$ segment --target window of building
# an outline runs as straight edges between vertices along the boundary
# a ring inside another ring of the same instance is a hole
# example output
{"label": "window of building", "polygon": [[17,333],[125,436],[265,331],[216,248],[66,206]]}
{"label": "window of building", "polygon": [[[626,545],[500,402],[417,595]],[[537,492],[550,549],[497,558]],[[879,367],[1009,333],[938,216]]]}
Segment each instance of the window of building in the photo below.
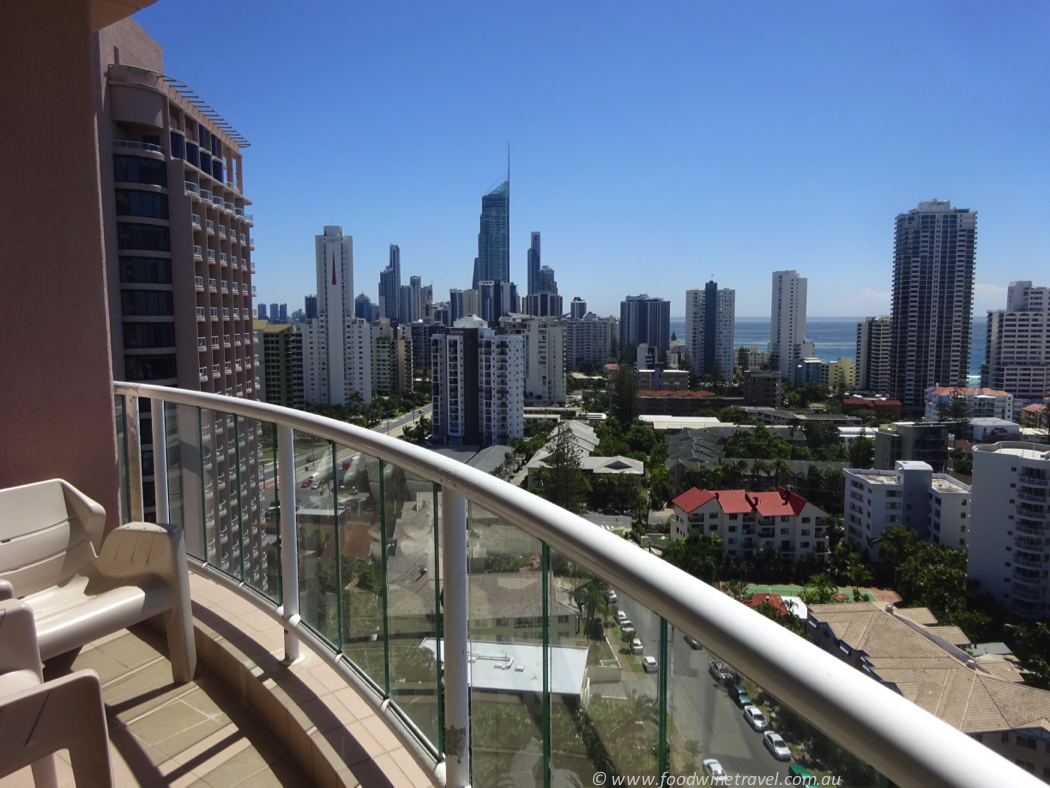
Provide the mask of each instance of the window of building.
{"label": "window of building", "polygon": [[148,184],[166,187],[167,183],[166,163],[155,159],[135,156],[114,155],[114,181],[120,182]]}
{"label": "window of building", "polygon": [[172,282],[170,259],[121,256],[119,260],[120,281],[123,283],[168,284]]}
{"label": "window of building", "polygon": [[124,345],[125,349],[175,347],[174,323],[123,323]]}
{"label": "window of building", "polygon": [[121,216],[132,216],[168,220],[168,202],[167,195],[158,193],[126,189],[116,189],[116,215]]}
{"label": "window of building", "polygon": [[117,244],[119,249],[134,249],[147,251],[170,252],[170,235],[168,227],[163,226],[121,222],[117,223]]}
{"label": "window of building", "polygon": [[171,291],[149,291],[121,290],[122,314],[126,316],[163,315],[173,315],[173,304]]}
{"label": "window of building", "polygon": [[129,381],[144,381],[176,378],[176,367],[175,354],[167,354],[165,355],[146,355],[142,356],[132,355],[125,356],[125,379]]}

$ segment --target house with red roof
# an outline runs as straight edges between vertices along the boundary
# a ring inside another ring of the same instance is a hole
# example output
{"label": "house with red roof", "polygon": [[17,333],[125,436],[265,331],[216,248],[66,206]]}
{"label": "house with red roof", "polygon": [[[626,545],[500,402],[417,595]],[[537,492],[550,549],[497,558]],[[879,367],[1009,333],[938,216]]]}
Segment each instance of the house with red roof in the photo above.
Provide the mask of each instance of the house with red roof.
{"label": "house with red roof", "polygon": [[957,387],[931,387],[925,390],[925,420],[929,422],[941,421],[940,408],[949,405],[953,396],[960,396],[965,402],[972,418],[995,418],[1013,421],[1014,398],[1009,392],[987,388]]}
{"label": "house with red roof", "polygon": [[822,557],[828,554],[827,520],[828,514],[802,497],[780,486],[776,491],[751,493],[744,490],[699,491],[695,486],[673,500],[675,513],[671,520],[670,536],[677,542],[692,534],[716,534],[724,541],[726,556],[747,558],[768,545],[777,549],[783,557],[796,560],[806,553],[812,553]]}

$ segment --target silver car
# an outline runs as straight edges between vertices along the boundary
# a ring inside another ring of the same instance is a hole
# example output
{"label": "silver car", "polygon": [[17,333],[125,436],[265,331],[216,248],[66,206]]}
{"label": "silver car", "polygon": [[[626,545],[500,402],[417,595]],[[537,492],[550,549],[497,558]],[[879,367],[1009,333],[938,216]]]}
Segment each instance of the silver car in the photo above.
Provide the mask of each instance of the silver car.
{"label": "silver car", "polygon": [[743,712],[745,719],[754,730],[760,732],[767,730],[770,727],[768,721],[757,707],[752,705],[744,707]]}
{"label": "silver car", "polygon": [[704,775],[708,778],[707,783],[711,785],[729,785],[730,781],[726,772],[718,760],[712,758],[704,760],[702,764]]}
{"label": "silver car", "polygon": [[782,737],[778,734],[772,731],[767,730],[763,736],[763,743],[775,758],[782,761],[787,761],[791,760],[791,753]]}

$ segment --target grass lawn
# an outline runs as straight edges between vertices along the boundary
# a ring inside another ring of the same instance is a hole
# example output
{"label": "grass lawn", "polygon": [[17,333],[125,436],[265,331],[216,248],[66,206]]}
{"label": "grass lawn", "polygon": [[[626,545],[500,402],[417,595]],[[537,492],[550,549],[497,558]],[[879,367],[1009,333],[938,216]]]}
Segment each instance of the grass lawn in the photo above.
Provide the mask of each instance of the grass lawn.
{"label": "grass lawn", "polygon": [[[795,585],[749,585],[747,588],[747,593],[752,595],[757,594],[774,594],[782,596],[798,597],[803,587]],[[837,593],[844,594],[852,601],[854,596],[854,588],[839,588]],[[862,601],[876,601],[874,596],[868,591],[861,589],[861,593]]]}

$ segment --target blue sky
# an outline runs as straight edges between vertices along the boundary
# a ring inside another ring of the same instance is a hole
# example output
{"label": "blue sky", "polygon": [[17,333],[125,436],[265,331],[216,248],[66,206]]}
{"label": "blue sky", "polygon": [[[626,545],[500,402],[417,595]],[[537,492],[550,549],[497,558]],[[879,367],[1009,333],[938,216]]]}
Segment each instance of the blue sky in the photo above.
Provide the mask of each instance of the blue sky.
{"label": "blue sky", "polygon": [[809,316],[888,315],[894,216],[934,197],[978,212],[976,313],[1005,306],[1005,285],[1018,278],[1050,286],[1050,148],[1049,144],[1050,5],[1036,2],[722,3],[671,2],[385,3],[162,0],[134,17],[164,48],[166,73],[186,82],[252,142],[244,163],[246,193],[254,203],[258,300],[300,306],[314,286],[314,236],[333,223],[355,238],[355,289],[375,298],[389,243],[400,244],[403,278],[417,274],[445,301],[450,287],[470,287],[482,194],[505,169],[507,144],[511,146],[511,274],[523,291],[530,230],[543,232],[543,263],[554,267],[562,296],[581,296],[599,314],[616,314],[622,297],[643,292],[672,301],[672,315],[684,314],[684,291],[712,279],[737,291],[737,316],[768,316],[772,270],[793,269],[809,279]]}

